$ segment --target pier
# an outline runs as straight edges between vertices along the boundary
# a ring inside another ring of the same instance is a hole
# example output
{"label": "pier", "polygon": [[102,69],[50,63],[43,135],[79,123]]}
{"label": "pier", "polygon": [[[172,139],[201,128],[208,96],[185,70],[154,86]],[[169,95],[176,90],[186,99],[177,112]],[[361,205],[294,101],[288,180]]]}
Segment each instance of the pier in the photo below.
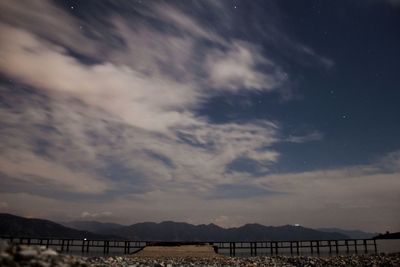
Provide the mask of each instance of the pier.
{"label": "pier", "polygon": [[231,242],[220,241],[212,242],[167,242],[147,241],[125,240],[99,240],[77,239],[47,238],[21,237],[0,237],[3,239],[15,244],[32,245],[36,245],[50,247],[62,253],[75,253],[85,254],[96,253],[105,255],[114,254],[130,254],[138,251],[147,246],[158,245],[170,246],[187,244],[196,245],[207,244],[212,245],[217,253],[232,256],[263,256],[286,255],[335,255],[358,254],[378,254],[377,244],[375,239],[356,239],[334,240],[318,240],[284,241]]}

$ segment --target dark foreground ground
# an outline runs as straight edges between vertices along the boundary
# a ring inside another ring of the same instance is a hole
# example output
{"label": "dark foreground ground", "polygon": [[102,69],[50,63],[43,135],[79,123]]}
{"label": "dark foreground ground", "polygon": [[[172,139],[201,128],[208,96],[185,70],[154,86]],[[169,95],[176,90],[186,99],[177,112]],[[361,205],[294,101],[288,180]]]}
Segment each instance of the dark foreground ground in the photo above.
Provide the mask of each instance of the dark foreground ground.
{"label": "dark foreground ground", "polygon": [[44,267],[58,266],[61,267],[76,266],[74,267],[87,266],[103,267],[107,266],[118,267],[150,266],[154,267],[197,266],[311,266],[400,266],[400,254],[384,255],[363,255],[341,256],[325,258],[311,257],[288,257],[284,256],[272,257],[228,257],[217,255],[207,255],[200,257],[187,256],[183,257],[176,256],[172,257],[164,256],[159,257],[143,255],[129,256],[121,257],[117,256],[113,257],[96,257],[90,258],[59,254],[55,251],[44,247],[12,246],[0,241],[0,266],[19,267],[17,266]]}

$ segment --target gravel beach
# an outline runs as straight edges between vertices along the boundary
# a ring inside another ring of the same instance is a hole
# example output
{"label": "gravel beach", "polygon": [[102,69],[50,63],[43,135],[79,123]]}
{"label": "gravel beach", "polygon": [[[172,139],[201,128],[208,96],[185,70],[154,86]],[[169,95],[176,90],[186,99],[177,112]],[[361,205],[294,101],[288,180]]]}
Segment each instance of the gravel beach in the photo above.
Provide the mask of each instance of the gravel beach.
{"label": "gravel beach", "polygon": [[268,257],[230,257],[218,255],[207,255],[200,257],[186,256],[182,257],[178,256],[163,256],[155,257],[154,255],[148,256],[143,254],[123,256],[103,257],[83,257],[60,254],[53,250],[45,247],[16,245],[10,245],[5,242],[0,242],[0,266],[4,266],[17,267],[21,266],[38,267],[48,267],[55,266],[64,267],[71,266],[78,267],[82,266],[104,267],[108,266],[117,267],[138,267],[142,266],[161,267],[190,266],[293,266],[375,266],[400,266],[400,254],[382,255],[359,255],[328,257],[324,258],[314,257],[290,257],[286,256]]}

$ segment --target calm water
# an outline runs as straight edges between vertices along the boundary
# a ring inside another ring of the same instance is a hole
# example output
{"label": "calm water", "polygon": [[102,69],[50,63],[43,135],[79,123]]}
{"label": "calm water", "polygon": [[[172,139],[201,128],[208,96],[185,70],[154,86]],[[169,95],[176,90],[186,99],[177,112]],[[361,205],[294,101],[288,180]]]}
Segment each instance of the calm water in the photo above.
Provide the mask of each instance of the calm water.
{"label": "calm water", "polygon": [[[394,240],[377,240],[377,248],[379,253],[391,253],[400,252],[400,239],[396,239]],[[68,254],[77,255],[90,256],[88,257],[99,256],[104,256],[102,247],[97,248],[93,247],[90,247],[89,252],[82,253],[81,247],[77,246],[78,247],[70,247]],[[124,248],[112,248],[110,247],[109,251],[108,256],[115,256],[124,254]],[[236,256],[250,256],[250,249],[242,249],[236,248]],[[257,255],[260,256],[270,255],[270,249],[265,249],[257,248]],[[320,256],[329,256],[329,248],[320,247]],[[300,248],[300,255],[311,255],[310,248]],[[290,255],[290,249],[285,249],[279,248],[279,255]],[[219,254],[229,255],[229,248],[225,249],[219,249]],[[346,247],[339,247],[339,254],[343,255],[346,254]],[[50,247],[56,250],[61,251],[61,245],[50,245]],[[351,243],[349,253],[351,254],[356,253],[354,247]],[[364,253],[363,249],[360,245],[358,248],[358,253]],[[369,253],[373,253],[373,246],[368,246]],[[335,255],[335,249],[336,248],[332,247],[332,255]],[[132,253],[139,249],[131,248],[130,251]],[[324,245],[326,241],[322,241],[320,245]],[[314,255],[317,255],[315,247],[314,249]],[[78,246],[79,241],[75,241]],[[243,245],[248,245],[248,243],[243,243]],[[292,251],[296,252],[295,247]]]}
{"label": "calm water", "polygon": [[[395,240],[377,240],[377,247],[379,253],[389,253],[400,252],[400,238]],[[102,248],[91,248],[89,253],[82,253],[80,248],[76,247],[68,254],[91,256],[103,256],[103,252]],[[236,249],[236,256],[250,256],[250,249]],[[123,255],[123,249],[114,248],[110,248],[109,256]],[[270,256],[270,249],[263,249],[257,248],[257,256]],[[304,255],[307,256],[311,255],[310,248],[300,248],[300,255]],[[329,256],[329,248],[324,248],[320,247],[320,256]],[[290,249],[279,249],[279,255],[290,255]],[[220,249],[218,253],[225,255],[229,255],[229,248],[227,249]],[[339,254],[342,255],[346,254],[346,247],[339,247]],[[350,245],[349,253],[354,254],[356,253],[355,249]],[[362,255],[363,251],[362,246],[358,247],[358,253]],[[368,248],[371,253],[373,253],[373,247],[371,246]],[[317,256],[315,247],[314,251],[314,255]],[[332,255],[335,255],[334,247]],[[135,251],[134,249],[131,249],[131,253]],[[246,245],[246,243],[243,244]]]}
{"label": "calm water", "polygon": [[393,239],[391,240],[377,240],[378,250],[380,252],[389,253],[393,253],[397,252],[400,253],[400,239]]}

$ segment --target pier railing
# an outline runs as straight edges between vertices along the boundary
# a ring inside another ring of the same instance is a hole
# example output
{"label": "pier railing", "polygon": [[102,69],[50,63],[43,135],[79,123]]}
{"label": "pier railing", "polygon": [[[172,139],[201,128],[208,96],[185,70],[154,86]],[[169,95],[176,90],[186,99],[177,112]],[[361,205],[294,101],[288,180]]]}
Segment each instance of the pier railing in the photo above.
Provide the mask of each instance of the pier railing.
{"label": "pier railing", "polygon": [[[269,241],[247,242],[161,242],[163,245],[174,244],[212,244],[218,253],[233,256],[255,256],[268,255],[270,256],[283,254],[288,255],[325,255],[362,254],[379,253],[375,239],[347,239],[343,240],[313,240],[291,241]],[[12,243],[27,245],[37,245],[49,247],[63,253],[78,253],[87,254],[94,253],[107,255],[110,254],[129,254],[140,250],[147,246],[160,243],[153,241],[110,240],[67,239],[54,238],[12,237],[0,237]]]}

